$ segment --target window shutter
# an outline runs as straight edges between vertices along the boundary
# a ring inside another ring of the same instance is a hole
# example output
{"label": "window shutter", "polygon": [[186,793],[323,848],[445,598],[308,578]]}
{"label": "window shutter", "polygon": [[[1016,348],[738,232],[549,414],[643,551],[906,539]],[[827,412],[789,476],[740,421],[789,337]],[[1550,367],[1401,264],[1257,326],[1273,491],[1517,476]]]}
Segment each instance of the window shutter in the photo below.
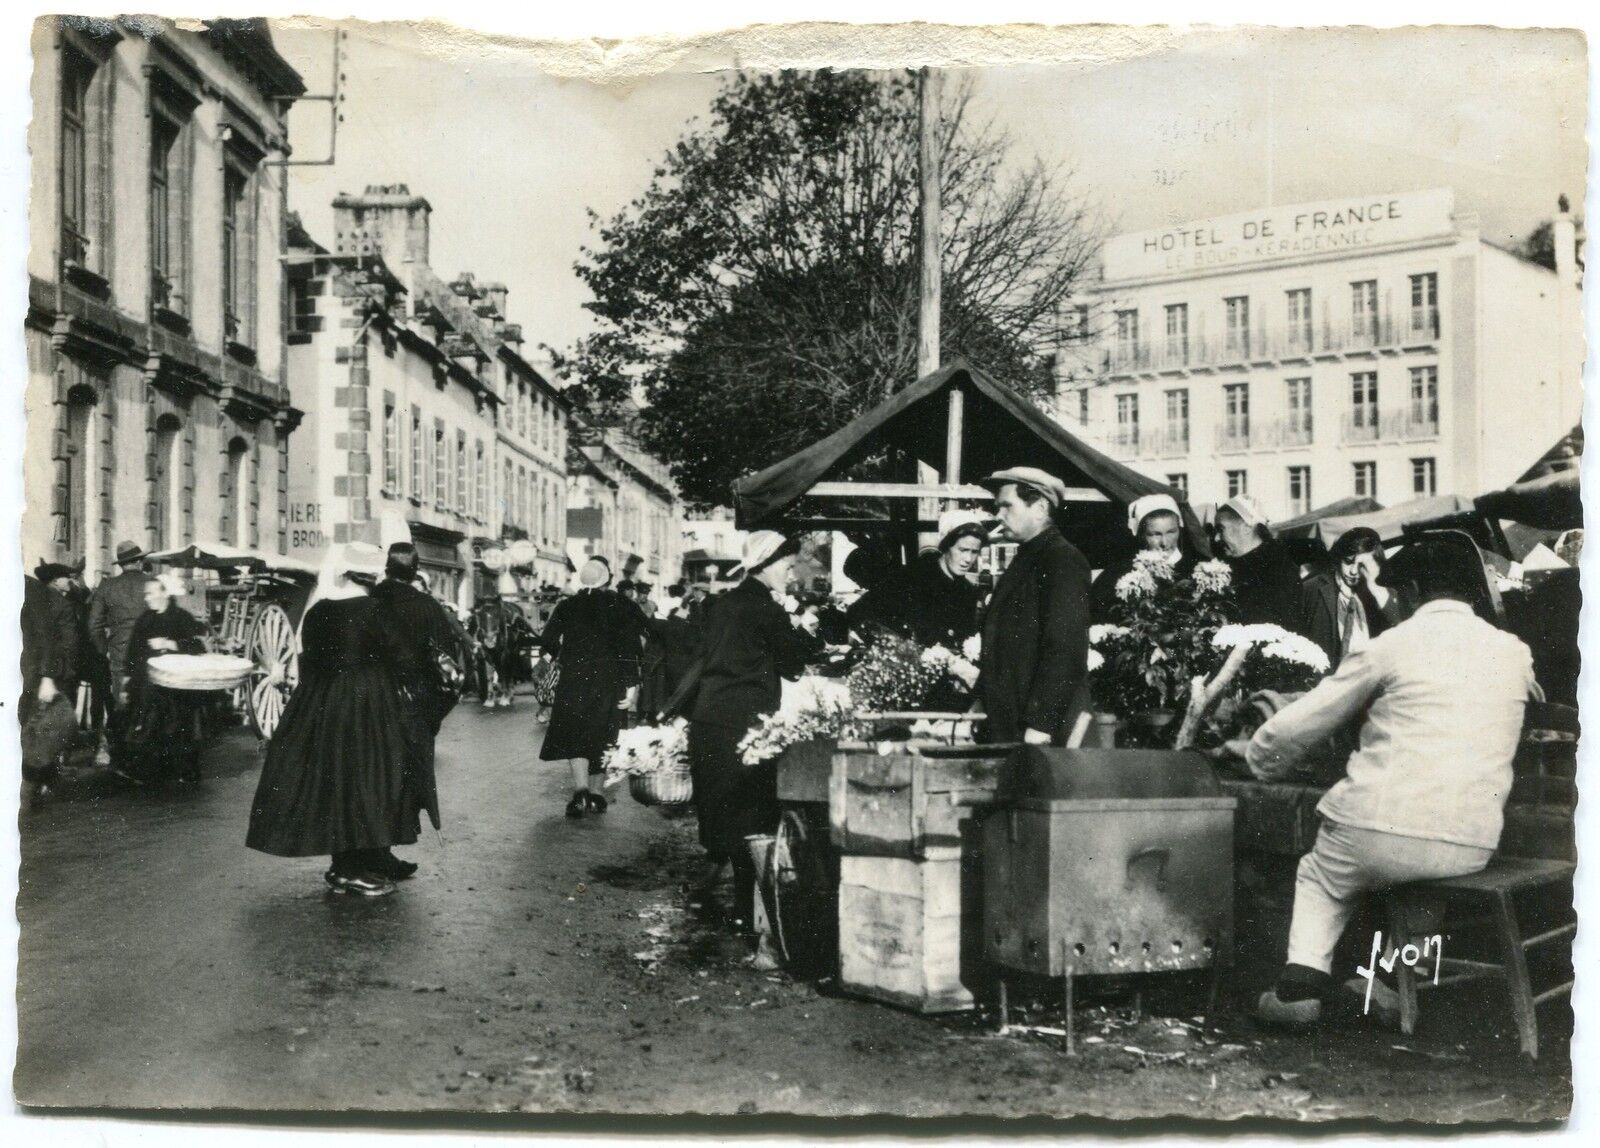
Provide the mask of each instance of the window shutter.
{"label": "window shutter", "polygon": [[191,120],[185,120],[173,148],[175,158],[169,190],[172,263],[171,275],[177,292],[182,298],[182,305],[174,308],[186,314],[192,314],[191,243],[191,207],[194,158],[194,134]]}
{"label": "window shutter", "polygon": [[247,178],[241,209],[239,244],[241,289],[238,293],[238,304],[241,308],[239,341],[253,348],[257,346],[256,328],[257,320],[257,249],[259,186],[259,168]]}
{"label": "window shutter", "polygon": [[111,115],[113,86],[110,61],[99,64],[92,84],[85,126],[88,137],[86,145],[88,213],[87,229],[91,238],[88,265],[105,279],[111,277],[112,148]]}

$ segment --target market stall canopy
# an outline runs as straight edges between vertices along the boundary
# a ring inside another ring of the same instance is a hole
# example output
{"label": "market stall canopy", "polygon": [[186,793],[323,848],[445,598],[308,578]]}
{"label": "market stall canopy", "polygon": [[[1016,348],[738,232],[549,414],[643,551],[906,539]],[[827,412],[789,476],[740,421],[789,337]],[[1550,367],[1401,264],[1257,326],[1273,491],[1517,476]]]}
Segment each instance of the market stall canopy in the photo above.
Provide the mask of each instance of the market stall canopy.
{"label": "market stall canopy", "polygon": [[1551,530],[1575,529],[1584,525],[1578,469],[1574,468],[1547,473],[1542,477],[1516,483],[1504,489],[1484,494],[1475,500],[1476,508],[1487,517],[1507,520],[1528,526]]}
{"label": "market stall canopy", "polygon": [[1472,502],[1454,494],[1408,501],[1388,508],[1362,514],[1334,516],[1321,519],[1314,526],[1315,535],[1325,546],[1330,546],[1343,533],[1358,526],[1374,529],[1385,543],[1398,541],[1405,532],[1405,528],[1444,519],[1472,510]]}
{"label": "market stall canopy", "polygon": [[1584,445],[1584,435],[1581,423],[1559,440],[1526,471],[1517,479],[1519,484],[1557,472],[1578,469]]}
{"label": "market stall canopy", "polygon": [[800,527],[828,522],[794,515],[793,507],[805,496],[870,498],[885,496],[895,484],[841,482],[850,468],[876,453],[891,447],[960,480],[940,490],[943,497],[984,497],[986,492],[965,485],[1013,465],[1038,467],[1061,479],[1073,493],[1059,520],[1063,530],[1096,567],[1132,544],[1126,521],[1128,503],[1149,493],[1170,493],[1184,506],[1186,527],[1197,550],[1207,552],[1206,539],[1197,519],[1175,490],[1105,456],[1000,382],[959,359],[896,394],[828,436],[781,461],[734,482],[733,499],[739,529],[788,524]]}
{"label": "market stall canopy", "polygon": [[148,554],[147,559],[152,562],[183,568],[218,569],[242,569],[254,572],[265,571],[284,574],[317,576],[318,567],[302,560],[283,555],[229,545],[218,542],[198,541],[183,547]]}
{"label": "market stall canopy", "polygon": [[1304,514],[1272,524],[1270,528],[1273,534],[1280,539],[1298,539],[1314,537],[1319,523],[1329,518],[1340,518],[1377,512],[1383,509],[1380,503],[1369,497],[1350,496],[1338,500]]}

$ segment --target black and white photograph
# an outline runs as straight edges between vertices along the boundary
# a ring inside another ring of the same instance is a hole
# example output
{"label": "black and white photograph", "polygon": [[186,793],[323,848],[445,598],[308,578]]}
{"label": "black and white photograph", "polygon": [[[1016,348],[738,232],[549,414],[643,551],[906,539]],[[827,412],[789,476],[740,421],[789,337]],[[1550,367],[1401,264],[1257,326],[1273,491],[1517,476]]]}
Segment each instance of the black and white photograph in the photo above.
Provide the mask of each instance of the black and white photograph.
{"label": "black and white photograph", "polygon": [[106,1114],[215,1120],[428,1119],[532,1132],[531,1118],[722,1117],[891,1119],[876,1134],[950,1135],[928,1119],[1129,1121],[1132,1134],[1250,1128],[1567,1129],[1575,1099],[1579,825],[1580,638],[1590,44],[1576,27],[1348,26],[1332,11],[1300,13],[1308,25],[766,25],[640,41],[523,39],[441,6],[431,22],[380,18],[39,14],[19,45],[16,233],[27,268],[12,365],[19,690],[6,784],[16,795],[15,1108],[25,1130]]}

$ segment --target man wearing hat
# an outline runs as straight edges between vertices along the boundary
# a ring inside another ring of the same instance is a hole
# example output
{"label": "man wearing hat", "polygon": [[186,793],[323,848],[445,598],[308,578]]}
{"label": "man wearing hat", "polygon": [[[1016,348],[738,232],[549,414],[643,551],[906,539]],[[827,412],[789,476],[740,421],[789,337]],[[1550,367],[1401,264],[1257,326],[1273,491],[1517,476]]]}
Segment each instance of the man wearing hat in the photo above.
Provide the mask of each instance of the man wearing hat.
{"label": "man wearing hat", "polygon": [[33,719],[67,693],[77,676],[76,630],[71,607],[63,592],[72,570],[63,564],[40,562],[33,576],[25,577],[23,606],[20,615],[22,642],[21,672],[23,692],[18,705],[18,720],[23,729],[24,779],[42,790],[54,777],[56,761],[65,750],[74,725],[68,706],[65,718],[47,716],[34,726]]}
{"label": "man wearing hat", "polygon": [[1379,534],[1370,528],[1357,527],[1343,533],[1329,550],[1329,568],[1308,577],[1301,585],[1302,633],[1320,646],[1329,658],[1330,666],[1336,668],[1345,656],[1365,647],[1372,640],[1401,619],[1399,601],[1379,580],[1384,551]]}
{"label": "man wearing hat", "polygon": [[[1486,866],[1499,842],[1526,701],[1537,694],[1530,651],[1520,640],[1477,617],[1471,604],[1485,589],[1481,558],[1465,536],[1442,536],[1413,543],[1388,563],[1378,582],[1421,604],[1413,616],[1348,654],[1336,672],[1266,722],[1247,744],[1231,743],[1259,780],[1278,780],[1326,738],[1345,727],[1359,726],[1359,747],[1349,759],[1344,776],[1317,805],[1323,821],[1313,848],[1299,863],[1286,966],[1274,989],[1261,996],[1257,1012],[1264,1020],[1290,1026],[1314,1024],[1336,981],[1331,972],[1335,948],[1361,899],[1370,892],[1408,883],[1478,872]],[[1374,998],[1386,1012],[1397,1003],[1391,990],[1371,981]],[[1354,977],[1346,986],[1366,994],[1370,982]]]}
{"label": "man wearing hat", "polygon": [[1013,467],[990,475],[982,484],[995,492],[995,510],[1006,533],[1020,544],[1014,559],[994,588],[983,624],[979,690],[988,719],[986,733],[991,741],[1024,741],[1035,744],[1065,744],[1076,718],[1088,708],[1087,673],[1090,568],[1084,556],[1061,535],[1052,518],[1067,498],[1062,481],[1034,467]]}
{"label": "man wearing hat", "polygon": [[383,580],[372,589],[371,597],[379,602],[399,641],[409,647],[410,655],[400,673],[400,684],[412,703],[405,708],[410,738],[416,746],[420,760],[430,775],[433,771],[434,743],[443,720],[453,707],[457,696],[446,692],[436,656],[441,653],[459,658],[459,645],[441,604],[416,584],[420,571],[420,555],[411,541],[398,541],[388,547]]}
{"label": "man wearing hat", "polygon": [[109,660],[111,686],[108,703],[114,715],[127,681],[128,669],[128,647],[134,625],[145,611],[144,590],[147,577],[142,563],[146,553],[136,542],[124,541],[116,546],[116,562],[121,572],[101,581],[90,598],[89,635],[96,649]]}

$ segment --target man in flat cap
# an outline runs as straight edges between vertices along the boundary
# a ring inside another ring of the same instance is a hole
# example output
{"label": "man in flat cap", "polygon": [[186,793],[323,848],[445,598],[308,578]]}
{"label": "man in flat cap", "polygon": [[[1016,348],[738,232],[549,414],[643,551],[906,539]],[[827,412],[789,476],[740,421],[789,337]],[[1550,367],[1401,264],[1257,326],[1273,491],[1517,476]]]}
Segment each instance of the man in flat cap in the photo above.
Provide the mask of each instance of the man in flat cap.
{"label": "man in flat cap", "polygon": [[994,588],[983,624],[979,689],[987,719],[986,734],[991,741],[1024,741],[1035,744],[1065,744],[1077,716],[1088,709],[1087,670],[1090,568],[1084,556],[1064,538],[1052,519],[1067,497],[1063,482],[1036,467],[1013,467],[990,475],[982,484],[995,492],[995,510],[1006,533],[1020,544],[1014,559]]}
{"label": "man in flat cap", "polygon": [[[1482,558],[1468,538],[1459,534],[1429,537],[1404,548],[1379,574],[1379,583],[1420,604],[1413,616],[1346,654],[1335,673],[1270,719],[1241,750],[1258,780],[1279,780],[1316,745],[1341,728],[1359,727],[1359,745],[1340,780],[1317,805],[1323,821],[1312,850],[1299,862],[1286,965],[1276,985],[1257,1002],[1261,1019],[1293,1028],[1320,1020],[1323,1002],[1337,983],[1331,972],[1335,948],[1363,896],[1395,885],[1478,872],[1488,864],[1499,842],[1526,701],[1538,695],[1530,651],[1520,640],[1477,617],[1472,604],[1487,594]],[[1397,1006],[1397,997],[1377,980],[1353,978],[1346,986],[1370,994],[1386,1012]]]}

